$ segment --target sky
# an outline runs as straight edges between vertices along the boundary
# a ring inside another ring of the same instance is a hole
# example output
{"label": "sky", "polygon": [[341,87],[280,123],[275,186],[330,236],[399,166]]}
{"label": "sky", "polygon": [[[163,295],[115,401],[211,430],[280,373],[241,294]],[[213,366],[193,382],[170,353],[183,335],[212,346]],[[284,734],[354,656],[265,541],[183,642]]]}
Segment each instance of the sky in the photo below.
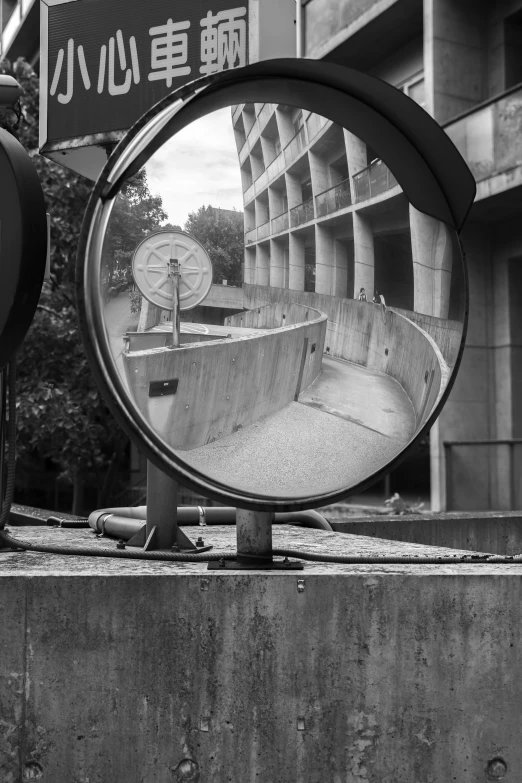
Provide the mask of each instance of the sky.
{"label": "sky", "polygon": [[243,211],[241,181],[237,151],[232,127],[231,108],[225,108],[209,115],[191,124],[162,147],[146,165],[148,183],[151,193],[162,197],[164,210],[169,214],[168,222],[183,227],[189,213],[195,211],[203,205]]}

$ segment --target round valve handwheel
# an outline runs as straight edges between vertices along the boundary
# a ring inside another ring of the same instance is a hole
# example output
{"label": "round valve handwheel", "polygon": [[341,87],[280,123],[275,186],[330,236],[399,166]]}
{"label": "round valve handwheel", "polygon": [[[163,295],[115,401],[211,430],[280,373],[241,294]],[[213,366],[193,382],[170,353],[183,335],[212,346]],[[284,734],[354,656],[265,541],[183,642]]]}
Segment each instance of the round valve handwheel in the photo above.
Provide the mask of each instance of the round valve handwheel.
{"label": "round valve handwheel", "polygon": [[181,310],[187,310],[195,307],[203,301],[209,293],[212,283],[212,265],[206,250],[195,238],[184,232],[159,230],[148,235],[135,249],[132,262],[132,271],[135,282],[142,295],[153,305],[166,310],[172,310],[172,280],[169,276],[169,261],[177,260],[179,264],[179,298]]}

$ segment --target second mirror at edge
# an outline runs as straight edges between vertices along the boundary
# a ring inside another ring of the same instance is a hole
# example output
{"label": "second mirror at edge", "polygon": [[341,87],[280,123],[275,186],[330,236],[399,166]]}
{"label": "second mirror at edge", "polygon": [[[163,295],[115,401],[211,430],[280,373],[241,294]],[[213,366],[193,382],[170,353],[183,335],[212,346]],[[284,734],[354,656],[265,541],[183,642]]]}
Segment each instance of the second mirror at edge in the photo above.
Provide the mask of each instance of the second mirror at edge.
{"label": "second mirror at edge", "polygon": [[[412,207],[389,168],[364,141],[327,119],[295,107],[277,104],[247,104],[221,110],[190,125],[162,147],[117,196],[105,240],[100,285],[107,339],[129,401],[180,460],[223,485],[258,496],[305,497],[347,489],[375,474],[401,452],[428,418],[447,385],[462,339],[465,295],[462,263],[457,233]],[[170,348],[172,322],[170,308],[151,303],[173,253],[179,258],[181,278],[192,288],[204,287],[205,272],[195,272],[190,235],[206,248],[213,270],[213,285],[201,304],[181,311],[181,348]],[[135,249],[156,232],[144,257],[152,268],[136,283],[132,268]]]}

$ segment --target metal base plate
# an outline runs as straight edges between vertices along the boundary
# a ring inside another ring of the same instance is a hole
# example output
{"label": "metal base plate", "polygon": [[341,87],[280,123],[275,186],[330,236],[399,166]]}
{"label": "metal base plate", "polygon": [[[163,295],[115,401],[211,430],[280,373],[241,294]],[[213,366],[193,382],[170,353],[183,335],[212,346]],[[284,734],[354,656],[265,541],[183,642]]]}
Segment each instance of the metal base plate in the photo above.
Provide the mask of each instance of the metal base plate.
{"label": "metal base plate", "polygon": [[247,563],[235,560],[223,560],[217,561],[211,561],[208,565],[208,570],[296,570],[303,570],[303,563],[299,562],[270,561],[255,563]]}

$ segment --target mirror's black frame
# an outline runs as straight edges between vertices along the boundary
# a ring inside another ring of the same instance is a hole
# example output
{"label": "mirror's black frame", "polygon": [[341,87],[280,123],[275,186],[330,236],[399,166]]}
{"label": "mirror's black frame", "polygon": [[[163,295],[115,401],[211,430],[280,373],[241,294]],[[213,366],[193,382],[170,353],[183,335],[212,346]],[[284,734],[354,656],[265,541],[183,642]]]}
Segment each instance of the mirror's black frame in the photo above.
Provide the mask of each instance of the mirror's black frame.
{"label": "mirror's black frame", "polygon": [[123,402],[127,395],[113,363],[107,342],[98,338],[103,334],[103,319],[100,305],[96,264],[100,262],[103,237],[112,204],[124,182],[141,168],[156,150],[187,125],[216,110],[237,104],[270,102],[297,106],[332,120],[366,141],[386,163],[396,178],[410,202],[416,209],[442,221],[456,231],[460,231],[475,197],[475,180],[458,151],[442,129],[424,110],[396,89],[378,79],[334,64],[302,59],[268,61],[203,77],[175,91],[151,108],[131,129],[112,154],[95,185],[85,214],[78,250],[76,276],[79,319],[86,353],[99,388],[117,421],[150,461],[182,484],[218,501],[253,510],[291,511],[322,506],[336,502],[371,485],[397,466],[432,426],[450,393],[461,361],[467,328],[469,300],[467,270],[464,259],[465,308],[461,346],[448,384],[439,402],[425,424],[395,458],[365,480],[351,487],[300,498],[259,496],[224,485],[189,467],[163,443],[161,439],[135,411],[130,411]]}

